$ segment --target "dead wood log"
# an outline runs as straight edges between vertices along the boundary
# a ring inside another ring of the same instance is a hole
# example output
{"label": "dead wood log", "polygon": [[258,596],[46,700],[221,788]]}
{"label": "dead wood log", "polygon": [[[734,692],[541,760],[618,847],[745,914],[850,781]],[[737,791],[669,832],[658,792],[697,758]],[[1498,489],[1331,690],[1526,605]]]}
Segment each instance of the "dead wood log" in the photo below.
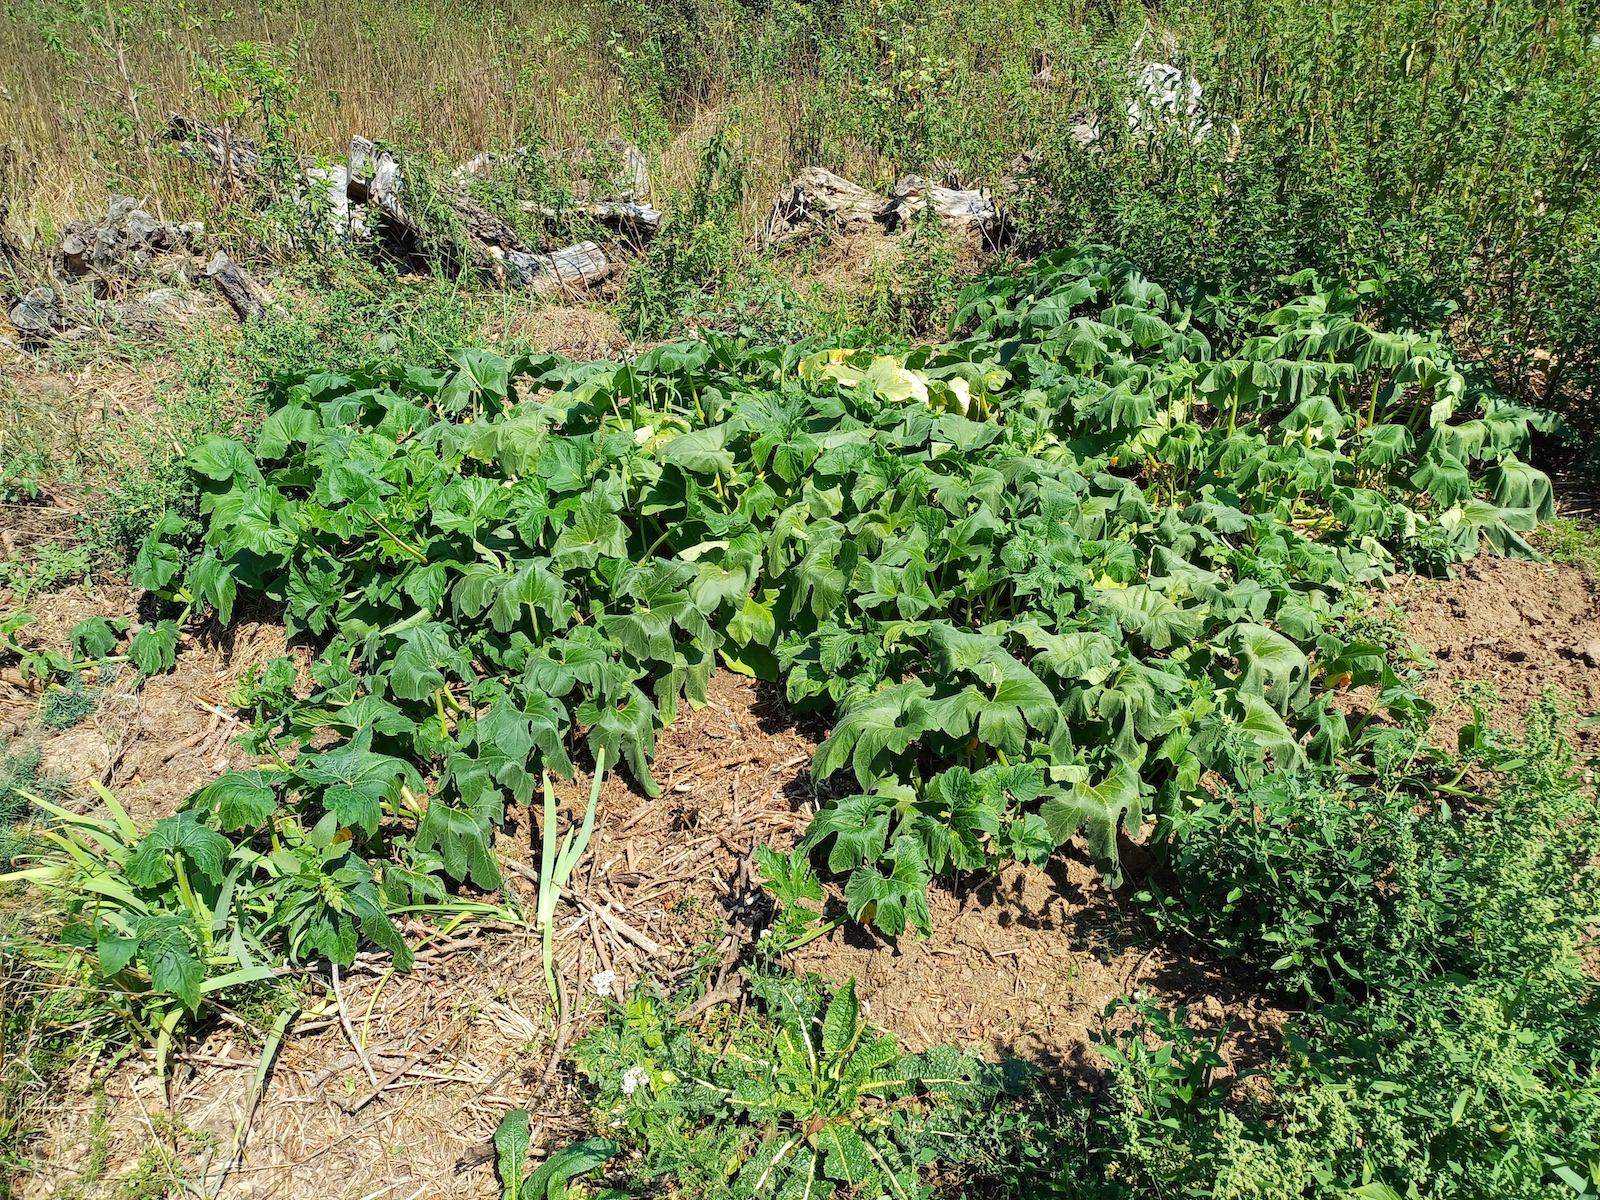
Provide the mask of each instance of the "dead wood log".
{"label": "dead wood log", "polygon": [[350,192],[350,179],[347,165],[334,164],[327,167],[310,167],[305,169],[306,185],[304,196],[308,202],[313,225],[320,226],[339,240],[346,242],[365,233],[365,223],[360,210],[352,207]]}
{"label": "dead wood log", "polygon": [[595,204],[578,206],[565,214],[559,209],[530,200],[521,202],[522,211],[530,214],[537,213],[550,221],[572,213],[584,215],[617,233],[643,240],[658,232],[664,215],[651,205],[638,201],[605,201]]}
{"label": "dead wood log", "polygon": [[60,246],[61,262],[68,272],[79,277],[92,275],[107,279],[142,268],[161,255],[193,250],[204,234],[203,222],[189,222],[177,225],[160,220],[140,207],[134,197],[113,195],[104,217],[68,222],[64,228]]}
{"label": "dead wood log", "polygon": [[370,199],[370,182],[375,169],[375,146],[370,140],[359,135],[353,135],[347,156],[346,173],[348,194],[351,201],[365,205]]}
{"label": "dead wood log", "polygon": [[834,232],[848,232],[865,227],[878,216],[885,203],[884,198],[820,167],[806,167],[779,193],[762,227],[759,240],[763,249],[786,240],[804,227],[822,225]]}
{"label": "dead wood log", "polygon": [[[615,155],[617,164],[596,187],[587,180],[579,181],[589,187],[589,194],[597,194],[600,199],[611,198],[629,200],[646,198],[650,192],[651,180],[648,159],[638,147],[619,138],[608,138],[601,144],[609,154]],[[592,150],[585,148],[577,153],[572,160],[580,164],[593,163],[598,156]]]}
{"label": "dead wood log", "polygon": [[179,114],[170,114],[166,137],[179,143],[179,155],[201,164],[218,176],[225,187],[242,188],[244,182],[256,174],[262,161],[259,149],[253,140],[234,131],[227,122],[217,126],[187,118]]}
{"label": "dead wood log", "polygon": [[420,232],[420,227],[405,213],[400,200],[402,185],[399,164],[388,151],[377,151],[372,159],[372,172],[368,190],[370,199],[385,217],[401,230],[414,236]]}
{"label": "dead wood log", "polygon": [[606,279],[615,269],[594,242],[587,241],[546,254],[511,251],[504,254],[506,281],[515,286],[524,286],[541,293],[546,293],[585,286]]}
{"label": "dead wood log", "polygon": [[57,295],[51,287],[41,286],[31,290],[24,295],[10,308],[8,316],[11,323],[19,332],[32,338],[48,338],[66,328],[68,323],[62,313]]}
{"label": "dead wood log", "polygon": [[224,252],[219,250],[207,266],[206,273],[233,308],[240,321],[259,320],[265,315],[268,298],[265,292],[249,273],[239,266]]}
{"label": "dead wood log", "polygon": [[909,223],[918,212],[931,205],[945,226],[963,230],[986,230],[996,219],[996,210],[992,197],[987,189],[958,190],[937,185],[920,176],[907,175],[896,183],[893,195],[877,216],[891,231]]}

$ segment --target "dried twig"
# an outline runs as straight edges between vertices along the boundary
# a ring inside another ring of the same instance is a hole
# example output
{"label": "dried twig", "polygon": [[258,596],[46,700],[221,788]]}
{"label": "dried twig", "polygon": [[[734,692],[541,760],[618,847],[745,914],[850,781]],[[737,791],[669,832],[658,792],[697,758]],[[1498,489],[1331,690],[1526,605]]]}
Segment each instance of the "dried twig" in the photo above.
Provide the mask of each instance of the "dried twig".
{"label": "dried twig", "polygon": [[132,715],[128,718],[118,739],[111,749],[106,766],[100,777],[101,786],[112,787],[117,771],[127,751],[136,739],[139,731],[145,700],[142,692],[138,698]]}
{"label": "dried twig", "polygon": [[378,1080],[373,1067],[357,1038],[349,1018],[340,987],[339,976],[339,968],[337,962],[330,962],[332,986],[342,1027],[352,1047],[359,1059],[374,1088],[378,1088]]}
{"label": "dried twig", "polygon": [[[615,915],[606,907],[582,893],[563,887],[560,891],[561,897],[580,904],[595,914],[609,927],[652,956],[659,956],[664,953],[663,948],[655,941]],[[531,868],[507,857],[501,864],[534,883],[539,884],[538,873]]]}
{"label": "dried twig", "polygon": [[397,1070],[393,1071],[380,1082],[375,1082],[374,1090],[365,1097],[346,1107],[346,1112],[352,1114],[358,1112],[434,1052],[449,1034],[454,1033],[457,1039],[464,1030],[458,1017],[419,1050],[408,1057]]}
{"label": "dried twig", "polygon": [[675,1019],[680,1023],[688,1023],[717,1005],[726,1002],[731,1003],[739,999],[742,993],[742,978],[735,976],[712,990],[680,1012]]}

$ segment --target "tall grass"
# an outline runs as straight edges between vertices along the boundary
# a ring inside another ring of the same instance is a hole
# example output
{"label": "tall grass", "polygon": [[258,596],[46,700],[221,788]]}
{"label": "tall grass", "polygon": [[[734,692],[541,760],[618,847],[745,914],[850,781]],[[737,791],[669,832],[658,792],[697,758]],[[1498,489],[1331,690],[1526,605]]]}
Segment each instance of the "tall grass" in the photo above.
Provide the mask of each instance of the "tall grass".
{"label": "tall grass", "polygon": [[[613,133],[635,138],[655,155],[662,195],[692,183],[703,143],[720,129],[744,158],[741,221],[751,227],[776,183],[798,165],[818,162],[871,184],[939,164],[992,184],[1021,150],[1038,156],[1014,214],[1026,250],[1088,237],[1114,242],[1159,276],[1186,280],[1192,301],[1222,323],[1281,275],[1307,268],[1377,281],[1369,296],[1377,315],[1401,324],[1445,324],[1470,348],[1487,348],[1509,385],[1536,399],[1587,397],[1600,374],[1600,326],[1591,297],[1600,275],[1600,203],[1594,183],[1600,136],[1600,32],[1585,0],[1198,0],[1178,8],[1127,0],[997,0],[979,5],[943,0],[550,0],[522,6],[437,0],[303,0],[229,8],[219,0],[168,0],[118,10],[82,0],[9,0],[0,14],[1,137],[19,141],[23,168],[10,183],[14,222],[46,231],[114,189],[154,195],[176,211],[200,212],[211,202],[195,170],[156,139],[170,109],[260,124],[271,71],[282,72],[276,102],[282,134],[300,154],[336,154],[356,131],[450,162],[485,148],[533,142],[561,151]],[[1199,142],[1175,128],[1134,138],[1125,116],[1138,58],[1169,61],[1202,82],[1219,132]],[[1096,112],[1103,137],[1087,149],[1070,138],[1073,116]],[[1224,115],[1241,129],[1234,145]]]}

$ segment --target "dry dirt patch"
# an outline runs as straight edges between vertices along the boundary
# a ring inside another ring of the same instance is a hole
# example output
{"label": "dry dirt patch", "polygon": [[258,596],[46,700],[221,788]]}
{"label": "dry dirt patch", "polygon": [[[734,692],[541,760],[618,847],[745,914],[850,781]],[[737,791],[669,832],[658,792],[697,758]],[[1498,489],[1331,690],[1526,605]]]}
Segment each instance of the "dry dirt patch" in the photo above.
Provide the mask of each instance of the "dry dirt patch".
{"label": "dry dirt patch", "polygon": [[[1458,568],[1457,578],[1445,580],[1412,579],[1396,590],[1393,598],[1405,609],[1407,633],[1424,648],[1436,666],[1425,683],[1425,692],[1440,705],[1445,728],[1451,730],[1469,715],[1456,698],[1459,684],[1473,680],[1491,683],[1502,701],[1496,718],[1512,724],[1547,689],[1554,689],[1586,717],[1600,710],[1600,607],[1591,581],[1579,569],[1555,564],[1481,557]],[[1579,744],[1590,749],[1598,744],[1595,729],[1578,729]]]}

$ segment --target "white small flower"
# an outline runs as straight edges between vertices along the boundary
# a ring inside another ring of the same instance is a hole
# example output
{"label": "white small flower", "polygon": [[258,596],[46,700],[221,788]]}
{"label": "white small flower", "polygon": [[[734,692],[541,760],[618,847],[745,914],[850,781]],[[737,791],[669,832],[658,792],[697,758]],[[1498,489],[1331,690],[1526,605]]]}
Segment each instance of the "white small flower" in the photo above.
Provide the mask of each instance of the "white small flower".
{"label": "white small flower", "polygon": [[643,1067],[635,1066],[628,1069],[625,1073],[622,1080],[622,1090],[625,1095],[631,1095],[640,1086],[648,1081],[648,1073]]}
{"label": "white small flower", "polygon": [[617,981],[617,976],[614,971],[608,969],[595,974],[591,980],[592,985],[597,994],[603,997],[611,996],[613,988]]}

